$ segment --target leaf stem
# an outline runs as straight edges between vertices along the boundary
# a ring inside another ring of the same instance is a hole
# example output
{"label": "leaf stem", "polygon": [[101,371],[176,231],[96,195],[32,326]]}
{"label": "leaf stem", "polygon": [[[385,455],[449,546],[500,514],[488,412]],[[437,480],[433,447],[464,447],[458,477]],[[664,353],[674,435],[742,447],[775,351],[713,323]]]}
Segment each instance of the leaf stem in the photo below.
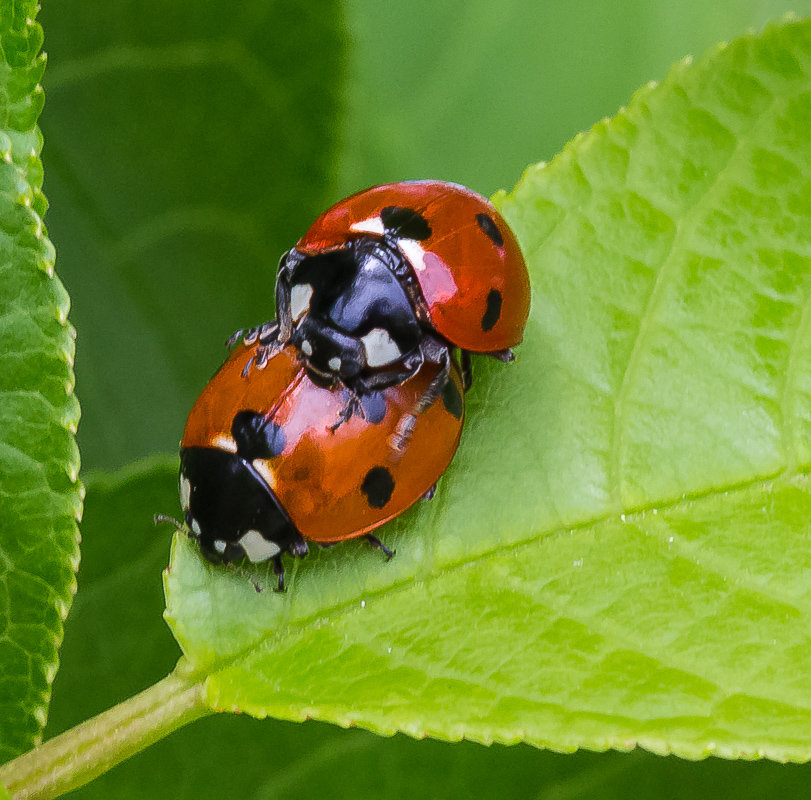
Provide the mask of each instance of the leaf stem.
{"label": "leaf stem", "polygon": [[211,712],[205,703],[203,681],[191,682],[173,673],[151,687],[48,741],[0,767],[0,782],[15,800],[49,800],[81,786],[184,725]]}

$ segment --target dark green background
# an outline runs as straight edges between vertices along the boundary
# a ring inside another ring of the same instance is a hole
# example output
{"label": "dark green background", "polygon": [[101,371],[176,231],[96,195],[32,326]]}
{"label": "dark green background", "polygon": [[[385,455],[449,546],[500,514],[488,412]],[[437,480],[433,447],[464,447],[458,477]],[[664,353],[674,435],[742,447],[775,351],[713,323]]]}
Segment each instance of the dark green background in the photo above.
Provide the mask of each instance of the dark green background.
{"label": "dark green background", "polygon": [[[382,3],[375,1],[243,3],[233,8],[207,0],[179,4],[50,0],[40,13],[49,60],[43,130],[49,232],[58,250],[57,269],[73,298],[72,320],[78,331],[77,392],[84,408],[79,438],[86,469],[113,469],[154,452],[175,452],[186,411],[224,353],[222,343],[234,329],[272,316],[271,286],[278,255],[299,236],[320,209],[352,190],[391,179],[429,177],[461,181],[486,194],[514,184],[527,164],[550,158],[576,133],[619,108],[642,83],[663,77],[670,63],[791,10],[808,14],[811,4],[730,0],[680,2],[541,2],[530,0]],[[559,756],[520,746],[509,748],[379,739],[360,731],[224,717],[204,720],[173,736],[78,793],[87,797],[466,797],[721,797],[806,796],[809,768],[715,761],[693,764],[641,754]],[[174,665],[178,651],[162,620],[160,571],[167,561],[169,535],[132,516],[126,497],[152,492],[155,510],[173,510],[171,467],[122,492],[102,477],[90,477],[78,598],[67,624],[62,668],[55,682],[50,735],[159,680]]]}

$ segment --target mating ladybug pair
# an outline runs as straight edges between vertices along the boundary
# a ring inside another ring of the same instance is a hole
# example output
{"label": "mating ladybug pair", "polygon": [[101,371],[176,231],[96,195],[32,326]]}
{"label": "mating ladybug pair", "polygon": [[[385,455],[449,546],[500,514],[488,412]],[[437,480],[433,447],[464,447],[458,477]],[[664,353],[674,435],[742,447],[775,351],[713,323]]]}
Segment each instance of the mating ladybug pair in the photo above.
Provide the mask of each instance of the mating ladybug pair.
{"label": "mating ladybug pair", "polygon": [[435,181],[413,181],[380,186],[353,195],[322,214],[292,250],[282,258],[276,282],[277,320],[233,337],[244,339],[201,394],[190,413],[181,443],[180,495],[186,524],[208,560],[219,563],[248,559],[252,562],[273,561],[279,590],[284,589],[282,555],[305,556],[309,540],[325,545],[363,535],[390,556],[391,552],[370,532],[433,491],[434,484],[447,467],[459,443],[464,413],[463,393],[471,383],[470,353],[486,354],[505,362],[514,359],[510,348],[521,342],[531,296],[526,266],[513,233],[489,201],[463,186]]}

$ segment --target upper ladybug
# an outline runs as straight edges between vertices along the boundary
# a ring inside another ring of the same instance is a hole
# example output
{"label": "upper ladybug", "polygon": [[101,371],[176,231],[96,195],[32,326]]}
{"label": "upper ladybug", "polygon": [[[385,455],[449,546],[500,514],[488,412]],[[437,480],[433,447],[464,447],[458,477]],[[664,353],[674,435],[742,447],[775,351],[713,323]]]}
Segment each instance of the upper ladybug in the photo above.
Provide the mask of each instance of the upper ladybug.
{"label": "upper ladybug", "polygon": [[487,199],[458,184],[436,181],[408,181],[374,187],[353,195],[324,212],[281,261],[276,282],[277,324],[251,331],[245,341],[266,343],[267,353],[259,352],[256,365],[261,367],[267,357],[291,341],[299,350],[311,375],[330,385],[343,384],[354,395],[337,423],[363,411],[357,396],[405,381],[426,361],[441,365],[435,379],[399,427],[400,443],[407,441],[417,416],[435,401],[449,379],[452,347],[461,348],[466,388],[470,382],[469,352],[484,353],[506,362],[514,359],[510,348],[520,343],[531,303],[527,269],[517,241],[503,217]]}

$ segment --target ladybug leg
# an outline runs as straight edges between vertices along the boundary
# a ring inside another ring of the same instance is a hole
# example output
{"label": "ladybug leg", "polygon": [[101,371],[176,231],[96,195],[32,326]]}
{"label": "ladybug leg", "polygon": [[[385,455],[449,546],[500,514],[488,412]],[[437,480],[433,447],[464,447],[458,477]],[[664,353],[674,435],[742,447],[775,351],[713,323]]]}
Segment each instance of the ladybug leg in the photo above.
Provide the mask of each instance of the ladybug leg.
{"label": "ladybug leg", "polygon": [[278,337],[279,331],[279,325],[275,320],[262,326],[259,331],[258,338],[259,344],[254,362],[257,369],[264,369],[269,360],[274,356],[282,349],[282,345],[279,341]]}
{"label": "ladybug leg", "polygon": [[470,352],[466,350],[461,350],[461,367],[463,391],[466,392],[471,388],[473,379],[471,356]]}
{"label": "ladybug leg", "polygon": [[[281,553],[278,553],[272,557],[273,573],[278,577],[277,587],[273,590],[278,593],[282,593],[286,591],[284,577],[285,572]],[[287,547],[287,552],[295,558],[302,558],[306,556],[309,550],[307,542],[297,533],[295,538]]]}
{"label": "ladybug leg", "polygon": [[261,346],[268,346],[274,344],[278,344],[279,334],[279,324],[274,320],[262,325],[258,330],[258,339]]}
{"label": "ladybug leg", "polygon": [[232,334],[226,342],[226,347],[233,347],[241,338],[246,345],[252,345],[258,340],[265,345],[271,339],[276,339],[278,331],[278,323],[274,320],[265,323],[259,326],[245,329],[239,329]]}
{"label": "ladybug leg", "polygon": [[278,554],[272,558],[273,564],[273,571],[277,578],[277,586],[274,591],[278,593],[282,593],[286,592],[284,578],[284,567],[281,558],[281,554]]}
{"label": "ladybug leg", "polygon": [[513,352],[509,347],[507,349],[495,351],[485,354],[503,363],[509,363],[515,361],[515,356]]}
{"label": "ladybug leg", "polygon": [[435,483],[423,494],[421,499],[426,500],[432,500],[436,493],[437,484]]}
{"label": "ladybug leg", "polygon": [[401,369],[394,369],[376,373],[365,377],[359,377],[353,382],[353,386],[359,394],[367,393],[390,387],[401,383],[412,377],[417,372],[424,362],[423,354],[419,350],[405,359],[404,358]]}
{"label": "ladybug leg", "polygon": [[[450,371],[451,359],[447,346],[436,343],[441,348],[437,353],[429,351],[425,360],[436,361],[440,362],[440,368],[436,375],[413,407],[410,413],[402,416],[397,425],[395,432],[390,438],[390,447],[401,454],[405,451],[419,416],[430,407],[439,397],[450,379]],[[438,355],[438,358],[428,357]]]}
{"label": "ladybug leg", "polygon": [[260,370],[264,369],[270,359],[280,351],[282,346],[278,340],[279,326],[276,321],[271,321],[257,328],[251,329],[244,337],[245,345],[251,345],[258,341],[258,346],[255,354],[249,358],[242,371],[243,378],[247,378],[253,366]]}
{"label": "ladybug leg", "polygon": [[226,341],[226,348],[230,349],[241,339],[246,338],[257,330],[256,328],[246,329],[241,328],[234,332]]}
{"label": "ladybug leg", "polygon": [[276,285],[276,311],[278,323],[278,339],[282,347],[291,340],[293,332],[293,323],[291,311],[291,303],[290,288],[280,266],[280,273]]}
{"label": "ladybug leg", "polygon": [[423,363],[423,355],[419,351],[403,361],[400,368],[377,373],[364,377],[360,376],[354,379],[350,385],[345,385],[350,396],[341,412],[337,421],[330,429],[333,433],[344,422],[351,418],[353,413],[357,413],[360,418],[365,420],[366,416],[360,397],[403,382],[413,376]]}
{"label": "ladybug leg", "polygon": [[339,413],[338,417],[335,423],[328,428],[332,434],[344,423],[348,421],[356,413],[361,419],[365,419],[365,414],[358,394],[353,390],[347,387],[348,397],[343,407]]}
{"label": "ladybug leg", "polygon": [[382,543],[377,537],[370,533],[366,533],[364,537],[368,543],[380,550],[385,554],[387,562],[396,554],[396,550],[392,550]]}

